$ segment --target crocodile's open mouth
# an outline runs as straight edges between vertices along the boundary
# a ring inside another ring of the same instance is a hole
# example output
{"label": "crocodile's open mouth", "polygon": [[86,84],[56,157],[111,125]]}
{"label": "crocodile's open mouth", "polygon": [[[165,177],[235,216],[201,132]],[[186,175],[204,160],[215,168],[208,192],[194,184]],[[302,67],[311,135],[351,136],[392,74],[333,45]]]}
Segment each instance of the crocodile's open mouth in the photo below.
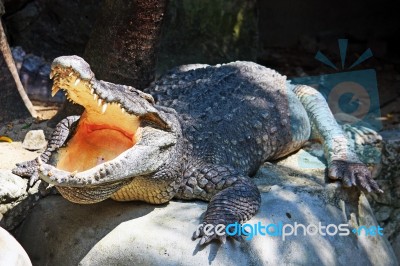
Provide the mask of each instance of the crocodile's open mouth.
{"label": "crocodile's open mouth", "polygon": [[[141,119],[147,119],[156,123],[162,123],[162,121],[155,115],[140,109],[153,108],[148,106],[153,100],[151,96],[128,86],[118,85],[102,81],[96,80],[88,65],[80,66],[85,63],[82,59],[78,65],[74,62],[75,66],[71,66],[68,61],[56,59],[53,63],[50,76],[53,80],[52,95],[53,97],[59,90],[63,90],[67,99],[84,107],[85,110],[80,119],[72,138],[68,142],[65,148],[59,149],[56,167],[61,170],[73,172],[76,171],[81,172],[113,159],[136,144],[141,139]],[[125,105],[129,105],[130,109],[126,110]],[[64,57],[70,60],[72,57]]]}

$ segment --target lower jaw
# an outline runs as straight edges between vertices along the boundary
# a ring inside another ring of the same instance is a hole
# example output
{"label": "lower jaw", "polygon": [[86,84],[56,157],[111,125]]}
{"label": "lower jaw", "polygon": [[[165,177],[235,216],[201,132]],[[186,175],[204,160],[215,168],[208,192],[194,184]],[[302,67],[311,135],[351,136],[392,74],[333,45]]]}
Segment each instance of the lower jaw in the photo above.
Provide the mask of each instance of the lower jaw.
{"label": "lower jaw", "polygon": [[133,138],[129,138],[121,132],[113,129],[109,129],[105,128],[97,130],[80,130],[78,128],[77,132],[68,143],[66,148],[60,150],[58,162],[56,166],[59,169],[72,172],[77,171],[79,172],[87,170],[97,165],[113,159],[128,149],[134,146],[135,142]]}
{"label": "lower jaw", "polygon": [[118,182],[118,183],[99,185],[92,187],[72,187],[58,186],[57,189],[63,197],[72,202],[80,204],[90,204],[99,202],[105,200],[113,195],[116,191],[120,190],[123,186],[127,184],[127,182]]}

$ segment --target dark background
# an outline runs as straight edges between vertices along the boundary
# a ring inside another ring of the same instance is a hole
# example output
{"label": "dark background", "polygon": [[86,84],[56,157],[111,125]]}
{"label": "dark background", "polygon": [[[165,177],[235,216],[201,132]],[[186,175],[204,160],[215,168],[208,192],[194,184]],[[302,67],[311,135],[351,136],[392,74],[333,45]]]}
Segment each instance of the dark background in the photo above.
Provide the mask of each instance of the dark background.
{"label": "dark background", "polygon": [[[209,14],[200,9],[207,5],[220,10],[226,9],[227,16],[235,16],[235,7],[247,6],[248,9],[254,8],[254,14],[244,14],[248,16],[258,17],[258,34],[261,48],[287,47],[292,48],[300,45],[309,50],[315,49],[318,45],[329,46],[329,41],[334,41],[339,37],[346,37],[357,43],[362,43],[374,50],[375,55],[381,57],[390,56],[399,60],[399,46],[400,25],[398,1],[383,0],[378,2],[369,0],[365,1],[358,0],[350,1],[339,0],[335,1],[319,1],[315,0],[293,1],[286,0],[280,1],[269,1],[265,0],[253,1],[209,1],[192,1],[199,2],[190,6],[184,3],[188,1],[171,0],[167,20],[171,23],[171,17],[180,16],[180,12],[188,13],[188,7],[193,12],[203,12],[193,19],[203,20],[210,20]],[[9,30],[12,43],[23,45],[28,50],[51,57],[66,53],[82,53],[96,17],[96,13],[101,5],[101,1],[89,0],[74,0],[70,1],[52,0],[5,0],[6,13],[5,22]],[[174,25],[168,24],[169,27],[177,26],[182,31],[189,25],[185,24]],[[197,34],[203,34],[201,29],[197,29]],[[223,25],[214,25],[214,27],[223,27]],[[172,22],[180,22],[176,19]],[[180,9],[186,6],[185,10]],[[207,29],[212,32],[211,28]]]}
{"label": "dark background", "polygon": [[[222,39],[233,31],[223,24],[229,24],[228,16],[235,21],[240,10],[244,10],[244,33],[252,39],[246,44],[259,41],[256,56],[262,56],[264,49],[285,48],[300,48],[313,54],[318,49],[325,48],[329,50],[334,50],[338,38],[348,38],[352,44],[363,48],[370,47],[376,56],[399,63],[399,50],[400,20],[398,15],[400,10],[397,6],[397,1],[384,0],[380,1],[362,0],[348,1],[341,0],[335,1],[321,1],[315,0],[293,1],[286,0],[278,1],[210,0],[195,1],[171,0],[165,23],[168,32],[180,32],[179,42],[183,42],[179,47],[190,46],[196,48],[195,39],[182,36],[184,32],[192,36],[206,35],[209,40],[214,39],[215,43],[219,44],[217,39]],[[89,0],[74,0],[70,1],[52,0],[5,0],[6,14],[3,18],[8,29],[11,45],[21,45],[25,50],[51,59],[56,56],[73,53],[82,54],[96,18],[97,11],[101,5],[101,1]],[[252,45],[246,50],[241,47],[237,57],[242,58],[255,56],[248,51],[256,48]],[[211,36],[217,32],[216,28],[225,28],[219,31],[225,33],[219,36]],[[231,47],[240,44],[230,43]],[[187,28],[191,28],[192,32],[188,33]],[[205,24],[211,20],[214,24]],[[223,48],[216,45],[215,49]]]}
{"label": "dark background", "polygon": [[[337,39],[345,37],[349,41],[346,62],[347,67],[355,61],[366,49],[371,48],[374,57],[357,66],[354,70],[374,68],[377,72],[378,84],[382,115],[389,119],[384,122],[386,127],[400,123],[397,115],[400,111],[400,37],[400,25],[398,1],[381,0],[329,1],[307,0],[303,1],[231,0],[204,0],[200,1],[182,0],[171,0],[164,21],[162,38],[159,47],[157,70],[158,75],[177,65],[189,63],[204,63],[213,64],[239,60],[251,60],[275,69],[290,77],[334,73],[348,69],[335,70],[314,59],[316,52],[320,49],[336,66],[341,65]],[[25,51],[42,57],[50,63],[55,56],[75,54],[82,56],[102,1],[90,0],[5,0],[6,13],[3,18],[11,46],[21,46]]]}
{"label": "dark background", "polygon": [[[400,25],[398,1],[383,0],[379,1],[346,1],[342,0],[332,1],[306,0],[302,1],[232,0],[171,0],[164,21],[162,38],[159,45],[158,62],[156,71],[158,75],[179,64],[196,63],[216,64],[237,60],[251,60],[275,69],[289,77],[335,73],[345,71],[366,49],[370,48],[374,56],[352,70],[375,69],[377,72],[380,106],[386,129],[399,124],[400,100]],[[42,57],[49,62],[57,56],[75,54],[82,56],[102,2],[95,0],[5,0],[6,13],[3,18],[11,46],[21,46],[25,51]],[[338,43],[339,38],[348,38],[348,49],[345,69],[335,70],[314,59],[315,54],[320,49],[335,65],[340,66]]]}

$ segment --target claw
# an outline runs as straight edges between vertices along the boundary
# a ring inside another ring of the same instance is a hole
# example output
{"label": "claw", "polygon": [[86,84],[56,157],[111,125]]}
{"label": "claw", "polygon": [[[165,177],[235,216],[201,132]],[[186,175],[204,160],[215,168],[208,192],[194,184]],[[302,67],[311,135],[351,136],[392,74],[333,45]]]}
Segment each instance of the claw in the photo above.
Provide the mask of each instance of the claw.
{"label": "claw", "polygon": [[33,187],[35,183],[39,180],[39,177],[37,173],[34,173],[31,177],[29,181],[29,186],[32,187]]}
{"label": "claw", "polygon": [[337,180],[341,174],[338,170],[340,170],[336,167],[332,167],[334,166],[330,167],[329,168],[328,175],[330,179],[335,180]]}
{"label": "claw", "polygon": [[203,245],[208,243],[215,239],[218,239],[221,243],[225,244],[227,239],[227,237],[224,233],[224,235],[218,235],[214,233],[210,235],[205,235],[204,230],[203,232],[205,225],[208,223],[203,223],[202,225],[201,223],[193,234],[192,239],[194,240],[198,238],[200,238],[199,245]]}
{"label": "claw", "polygon": [[356,162],[357,163],[337,160],[331,162],[328,173],[330,178],[335,180],[338,179],[342,180],[343,186],[346,187],[357,186],[361,189],[365,190],[368,192],[374,192],[383,193],[383,190],[380,189],[379,186],[373,178],[372,180],[371,174],[366,165]]}
{"label": "claw", "polygon": [[201,245],[205,244],[206,240],[206,236],[203,236],[200,241],[199,244]]}
{"label": "claw", "polygon": [[384,192],[383,190],[379,188],[379,186],[375,180],[372,180],[371,185],[371,189],[372,187],[373,191],[380,193],[384,193]]}
{"label": "claw", "polygon": [[345,187],[351,187],[352,185],[352,183],[350,179],[346,176],[345,176],[343,177],[342,178],[342,182]]}
{"label": "claw", "polygon": [[42,166],[43,163],[40,157],[40,156],[36,158],[36,162],[37,162],[39,166]]}
{"label": "claw", "polygon": [[350,173],[351,179],[351,186],[357,186],[356,181],[357,177],[356,179],[356,175],[358,175],[358,173],[356,172],[352,172]]}
{"label": "claw", "polygon": [[192,237],[193,241],[194,240],[200,237],[203,227],[203,225],[199,225],[197,229],[194,233]]}
{"label": "claw", "polygon": [[202,245],[209,243],[209,242],[215,238],[215,235],[211,235],[213,236],[203,236],[200,241],[199,244]]}

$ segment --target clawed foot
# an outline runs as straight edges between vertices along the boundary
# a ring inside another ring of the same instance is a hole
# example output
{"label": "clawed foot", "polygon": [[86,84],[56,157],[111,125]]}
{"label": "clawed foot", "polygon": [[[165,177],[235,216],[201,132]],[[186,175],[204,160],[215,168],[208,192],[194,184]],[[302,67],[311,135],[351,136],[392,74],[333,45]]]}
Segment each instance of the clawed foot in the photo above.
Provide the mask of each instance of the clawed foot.
{"label": "clawed foot", "polygon": [[16,164],[16,167],[12,169],[12,173],[22,177],[29,177],[29,186],[33,186],[39,179],[38,167],[39,165],[39,158],[36,159]]}
{"label": "clawed foot", "polygon": [[[225,244],[227,239],[226,229],[226,225],[222,224],[217,225],[205,223],[199,225],[197,229],[194,233],[192,239],[195,240],[199,238],[200,238],[199,245],[203,245],[208,243],[215,239],[218,240],[223,244]],[[239,242],[243,240],[242,236],[235,234],[230,234],[227,236]],[[241,229],[243,231],[245,231],[243,236],[249,235],[249,231]]]}
{"label": "clawed foot", "polygon": [[225,244],[226,240],[225,225],[217,225],[209,224],[204,222],[204,223],[199,225],[197,229],[194,233],[192,239],[195,240],[199,238],[200,238],[200,240],[199,245],[203,245],[208,243],[214,239],[218,239],[221,243]]}
{"label": "clawed foot", "polygon": [[[193,236],[193,240],[200,238],[199,244],[203,245],[215,239],[216,239],[225,244],[228,237],[241,241],[242,241],[242,236],[250,236],[251,234],[243,227],[241,223],[246,221],[252,217],[259,209],[261,202],[261,196],[259,191],[254,183],[248,178],[240,177],[234,179],[235,183],[219,192],[212,197],[205,213],[203,222],[197,229]],[[228,174],[227,179],[231,176]]]}
{"label": "clawed foot", "polygon": [[362,163],[358,163],[348,162],[340,160],[335,160],[331,162],[329,167],[328,174],[330,178],[335,180],[340,179],[345,187],[358,186],[359,188],[368,192],[374,192],[383,193],[383,190],[381,190],[375,180],[371,178],[371,173],[367,167],[367,166]]}

